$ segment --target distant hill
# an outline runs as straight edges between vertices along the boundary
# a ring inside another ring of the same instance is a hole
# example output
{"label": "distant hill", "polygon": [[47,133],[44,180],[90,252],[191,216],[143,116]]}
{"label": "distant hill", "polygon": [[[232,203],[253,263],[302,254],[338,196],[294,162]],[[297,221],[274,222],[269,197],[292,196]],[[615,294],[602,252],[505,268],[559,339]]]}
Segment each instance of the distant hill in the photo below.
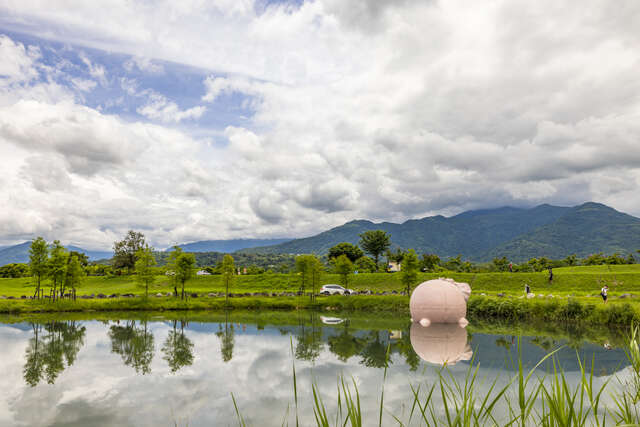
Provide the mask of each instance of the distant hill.
{"label": "distant hill", "polygon": [[580,257],[584,257],[594,253],[601,252],[608,254],[616,252],[624,254],[633,253],[640,248],[640,219],[621,212],[602,204],[590,202],[570,209],[567,213],[554,222],[538,228],[517,238],[496,247],[481,258],[490,259],[501,254],[508,254],[513,259],[529,259],[533,257],[563,258],[570,254],[574,253]]}
{"label": "distant hill", "polygon": [[[284,239],[246,239],[224,240],[210,240],[200,241],[177,245],[186,252],[217,252],[228,253],[255,247],[280,244],[292,240],[283,238]],[[172,247],[166,250],[171,251]]]}
{"label": "distant hill", "polygon": [[[0,266],[12,263],[29,263],[29,249],[32,242],[28,241],[17,245],[5,247],[0,250]],[[110,258],[114,255],[112,252],[100,251],[89,251],[72,245],[68,245],[67,249],[85,253],[90,260],[94,260]]]}
{"label": "distant hill", "polygon": [[611,252],[631,253],[640,248],[640,219],[617,211],[604,205],[590,202],[576,207],[558,207],[545,204],[529,209],[506,207],[494,209],[468,211],[452,217],[435,216],[412,220],[399,224],[386,222],[376,223],[364,220],[353,221],[311,237],[293,240],[282,244],[246,250],[253,253],[310,253],[325,254],[332,245],[342,242],[359,243],[359,234],[369,230],[381,229],[391,234],[392,244],[405,249],[412,248],[419,253],[435,253],[444,258],[460,254],[463,258],[478,261],[488,261],[495,257],[505,256],[515,262],[542,256],[561,258],[573,253],[583,256],[596,252]]}

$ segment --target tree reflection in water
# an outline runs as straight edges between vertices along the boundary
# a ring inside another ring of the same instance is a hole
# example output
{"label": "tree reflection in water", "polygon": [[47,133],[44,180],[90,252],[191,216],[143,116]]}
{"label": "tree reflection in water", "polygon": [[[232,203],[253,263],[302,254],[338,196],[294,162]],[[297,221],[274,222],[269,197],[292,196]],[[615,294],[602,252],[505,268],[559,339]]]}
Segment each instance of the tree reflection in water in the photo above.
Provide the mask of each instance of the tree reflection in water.
{"label": "tree reflection in water", "polygon": [[343,322],[343,327],[340,334],[328,337],[329,350],[338,357],[337,358],[343,362],[347,362],[350,357],[360,354],[367,342],[365,339],[357,337],[350,333],[349,327],[351,322],[347,321]]}
{"label": "tree reflection in water", "polygon": [[193,350],[194,345],[190,339],[184,334],[184,327],[187,326],[187,322],[183,320],[180,321],[180,330],[177,330],[177,321],[173,319],[173,329],[169,333],[162,348],[164,355],[163,359],[166,360],[172,373],[176,372],[183,367],[192,365],[194,359]]}
{"label": "tree reflection in water", "polygon": [[305,325],[305,319],[300,315],[298,320],[299,326],[296,336],[295,358],[313,362],[318,358],[323,347],[322,336],[322,328],[319,326],[317,317],[315,312],[309,312],[309,326]]}
{"label": "tree reflection in water", "polygon": [[146,320],[142,320],[137,327],[135,320],[127,320],[124,325],[111,325],[109,335],[112,345],[112,352],[120,355],[125,365],[133,367],[137,373],[148,374],[151,372],[151,364],[154,354],[154,338],[152,333],[148,329]]}
{"label": "tree reflection in water", "polygon": [[234,325],[229,323],[229,313],[225,311],[225,320],[224,329],[222,328],[222,324],[218,324],[219,330],[216,334],[220,339],[221,343],[221,353],[223,362],[228,362],[232,359],[233,355],[234,343],[235,332]]}
{"label": "tree reflection in water", "polygon": [[37,385],[44,377],[49,384],[53,384],[58,376],[66,367],[70,367],[75,361],[80,348],[84,345],[84,339],[87,328],[73,321],[62,322],[54,321],[43,324],[31,323],[33,335],[26,350],[26,359],[23,374],[26,383],[33,387]]}

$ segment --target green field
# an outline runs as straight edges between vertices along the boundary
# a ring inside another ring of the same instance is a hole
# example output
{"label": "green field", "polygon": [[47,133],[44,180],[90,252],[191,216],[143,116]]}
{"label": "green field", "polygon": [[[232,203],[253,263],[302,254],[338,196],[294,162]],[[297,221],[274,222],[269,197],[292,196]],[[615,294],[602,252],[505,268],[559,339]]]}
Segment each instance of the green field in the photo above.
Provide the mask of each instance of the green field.
{"label": "green field", "polygon": [[[419,273],[418,283],[437,277],[451,277],[459,281],[471,283],[473,294],[495,295],[501,293],[511,296],[522,296],[525,282],[530,285],[533,293],[558,296],[572,295],[576,297],[592,296],[597,295],[604,284],[608,284],[612,298],[627,293],[640,295],[640,265],[603,265],[559,268],[555,269],[553,283],[548,283],[548,272],[527,273]],[[300,286],[300,276],[295,274],[237,275],[235,284],[230,288],[230,292],[237,293],[266,292],[296,292]],[[82,286],[78,288],[78,295],[89,294],[115,294],[132,293],[138,295],[144,294],[144,287],[136,283],[134,276],[94,276],[86,278]],[[349,287],[355,290],[370,290],[374,292],[403,291],[400,273],[354,274],[350,278]],[[34,290],[34,278],[19,278],[17,279],[0,279],[0,295],[17,297],[33,295]],[[191,293],[224,292],[222,277],[218,275],[195,277],[187,282],[185,290]],[[159,292],[165,293],[173,291],[173,286],[167,276],[157,276],[154,284],[150,286],[149,292],[151,296]],[[323,274],[321,284],[341,282],[339,276],[334,274]],[[48,292],[49,284],[46,280],[42,285]]]}

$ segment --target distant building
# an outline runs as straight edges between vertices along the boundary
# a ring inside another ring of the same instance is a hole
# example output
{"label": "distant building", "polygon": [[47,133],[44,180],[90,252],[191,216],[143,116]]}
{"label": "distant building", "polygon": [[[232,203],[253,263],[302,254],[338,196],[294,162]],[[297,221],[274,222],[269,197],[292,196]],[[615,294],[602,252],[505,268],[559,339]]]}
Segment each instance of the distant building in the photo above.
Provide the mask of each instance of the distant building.
{"label": "distant building", "polygon": [[197,271],[196,275],[202,276],[205,275],[210,275],[212,274],[205,270],[201,270]]}
{"label": "distant building", "polygon": [[397,272],[401,270],[401,266],[400,263],[393,261],[389,261],[387,268],[388,271],[391,272]]}

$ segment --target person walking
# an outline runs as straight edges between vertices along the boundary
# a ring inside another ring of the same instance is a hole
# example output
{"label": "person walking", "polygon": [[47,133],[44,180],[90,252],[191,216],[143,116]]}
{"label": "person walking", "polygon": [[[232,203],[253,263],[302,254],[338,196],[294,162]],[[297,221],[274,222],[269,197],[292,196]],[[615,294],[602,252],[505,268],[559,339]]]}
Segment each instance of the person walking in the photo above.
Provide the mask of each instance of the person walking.
{"label": "person walking", "polygon": [[605,285],[604,286],[601,290],[601,296],[605,304],[607,303],[607,299],[608,287],[609,286]]}

